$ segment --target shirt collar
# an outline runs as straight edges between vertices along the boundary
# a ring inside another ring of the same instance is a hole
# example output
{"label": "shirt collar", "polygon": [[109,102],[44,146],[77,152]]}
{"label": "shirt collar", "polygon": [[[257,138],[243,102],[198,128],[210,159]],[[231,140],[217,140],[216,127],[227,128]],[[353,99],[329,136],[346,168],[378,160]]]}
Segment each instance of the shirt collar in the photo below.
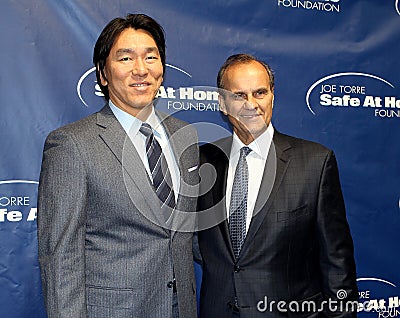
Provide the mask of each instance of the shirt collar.
{"label": "shirt collar", "polygon": [[[112,111],[128,135],[132,136],[136,136],[143,122],[134,116],[124,111],[118,107],[109,99],[109,105]],[[155,135],[159,137],[162,133],[162,129],[160,123],[160,122],[155,113],[154,107],[152,107],[152,111],[146,121],[153,129]]]}
{"label": "shirt collar", "polygon": [[[263,133],[247,146],[255,153],[262,158],[266,160],[271,143],[273,138],[274,130],[272,123],[270,123],[267,128]],[[233,134],[233,138],[231,152],[232,155],[240,152],[241,148],[246,146],[239,138],[234,132]]]}

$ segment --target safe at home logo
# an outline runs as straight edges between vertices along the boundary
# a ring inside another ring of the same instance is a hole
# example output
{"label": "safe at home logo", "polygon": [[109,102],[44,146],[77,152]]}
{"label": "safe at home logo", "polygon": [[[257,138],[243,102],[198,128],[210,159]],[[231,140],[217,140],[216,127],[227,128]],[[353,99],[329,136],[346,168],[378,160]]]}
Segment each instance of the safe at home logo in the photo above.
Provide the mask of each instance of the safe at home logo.
{"label": "safe at home logo", "polygon": [[161,86],[159,91],[156,96],[158,99],[157,104],[157,108],[163,107],[163,108],[173,112],[182,111],[219,111],[218,96],[218,90],[214,87],[197,86],[193,87],[180,87],[176,89],[168,87]]}
{"label": "safe at home logo", "polygon": [[23,222],[21,221],[31,222],[35,221],[37,216],[37,209],[36,205],[37,189],[38,182],[29,180],[2,180],[0,183],[0,224]]}
{"label": "safe at home logo", "polygon": [[359,296],[358,317],[375,317],[379,318],[400,317],[400,294],[397,286],[392,282],[381,278],[371,277],[359,278],[357,280],[359,292]]}
{"label": "safe at home logo", "polygon": [[[180,111],[219,111],[218,98],[218,93],[216,88],[195,86],[191,87],[177,87],[161,86],[157,95],[157,108],[164,111],[171,111],[175,112]],[[84,72],[77,82],[76,91],[79,98],[83,105],[87,107],[92,104],[93,96],[103,98],[103,95],[96,80],[95,67],[93,67]],[[180,68],[170,64],[166,64],[166,67],[183,75],[192,78],[191,74]],[[103,101],[96,101],[96,106],[101,105]]]}
{"label": "safe at home logo", "polygon": [[294,9],[313,10],[338,13],[340,12],[340,0],[277,0],[278,6],[288,9]]}
{"label": "safe at home logo", "polygon": [[310,86],[306,94],[306,103],[309,110],[314,116],[320,112],[328,110],[331,111],[359,111],[357,112],[365,111],[371,113],[373,116],[381,118],[400,118],[400,99],[397,98],[394,84],[382,77],[372,74],[357,72],[343,72],[329,75],[319,79]]}

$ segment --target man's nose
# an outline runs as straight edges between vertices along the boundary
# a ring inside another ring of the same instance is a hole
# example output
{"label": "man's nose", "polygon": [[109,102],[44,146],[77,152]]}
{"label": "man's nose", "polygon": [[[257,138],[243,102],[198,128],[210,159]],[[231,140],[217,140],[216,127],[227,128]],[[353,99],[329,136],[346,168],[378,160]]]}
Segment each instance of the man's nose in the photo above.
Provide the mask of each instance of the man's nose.
{"label": "man's nose", "polygon": [[146,64],[144,60],[140,58],[137,59],[136,58],[133,64],[132,73],[134,75],[136,75],[143,76],[147,74],[147,69]]}
{"label": "man's nose", "polygon": [[248,96],[248,97],[245,102],[244,104],[244,108],[249,109],[253,109],[257,108],[258,104],[256,99],[252,96]]}

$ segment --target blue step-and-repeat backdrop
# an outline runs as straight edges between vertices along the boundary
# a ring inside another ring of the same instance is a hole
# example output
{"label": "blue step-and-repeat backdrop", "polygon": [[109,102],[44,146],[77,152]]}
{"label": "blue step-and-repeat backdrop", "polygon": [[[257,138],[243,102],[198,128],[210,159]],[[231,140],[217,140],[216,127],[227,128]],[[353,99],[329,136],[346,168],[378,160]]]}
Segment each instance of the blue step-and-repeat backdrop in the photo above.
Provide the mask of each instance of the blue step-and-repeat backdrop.
{"label": "blue step-and-repeat backdrop", "polygon": [[[104,103],[96,82],[92,61],[93,46],[100,32],[110,19],[130,13],[143,12],[155,18],[165,28],[167,39],[167,67],[165,79],[160,91],[158,107],[196,125],[202,142],[215,140],[228,133],[228,128],[218,109],[218,102],[213,92],[219,67],[229,55],[241,52],[253,54],[270,64],[276,75],[275,103],[273,119],[274,127],[283,132],[319,142],[333,149],[337,156],[350,226],[354,240],[360,298],[359,317],[395,317],[400,316],[400,100],[400,0],[248,0],[145,0],[97,0],[6,0],[1,2],[0,15],[0,150],[0,318],[45,318],[37,256],[36,215],[37,211],[37,189],[44,139],[51,130],[99,110]],[[198,279],[202,273],[197,266]]]}

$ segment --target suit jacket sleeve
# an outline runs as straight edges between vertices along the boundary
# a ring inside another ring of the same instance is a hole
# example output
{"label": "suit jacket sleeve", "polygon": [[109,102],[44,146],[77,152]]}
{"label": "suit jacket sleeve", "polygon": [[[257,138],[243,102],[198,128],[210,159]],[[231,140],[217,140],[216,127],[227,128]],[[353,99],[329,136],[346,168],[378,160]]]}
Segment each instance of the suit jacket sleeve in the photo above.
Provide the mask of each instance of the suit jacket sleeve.
{"label": "suit jacket sleeve", "polygon": [[[320,249],[320,266],[322,273],[322,289],[326,300],[344,301],[351,301],[355,302],[358,298],[358,293],[356,283],[356,274],[353,251],[353,244],[348,224],[346,218],[344,202],[341,189],[336,159],[333,153],[329,152],[327,156],[323,167],[318,197],[317,214],[317,227]],[[350,312],[345,310],[329,310],[326,305],[324,308],[326,316],[337,316],[348,317],[355,316],[355,312]]]}
{"label": "suit jacket sleeve", "polygon": [[86,180],[85,167],[77,146],[72,137],[66,133],[59,130],[50,134],[45,143],[39,187],[38,200],[38,237],[39,259],[42,278],[43,292],[48,318],[57,317],[86,317],[85,276],[85,259],[84,255],[85,235],[85,220]]}

